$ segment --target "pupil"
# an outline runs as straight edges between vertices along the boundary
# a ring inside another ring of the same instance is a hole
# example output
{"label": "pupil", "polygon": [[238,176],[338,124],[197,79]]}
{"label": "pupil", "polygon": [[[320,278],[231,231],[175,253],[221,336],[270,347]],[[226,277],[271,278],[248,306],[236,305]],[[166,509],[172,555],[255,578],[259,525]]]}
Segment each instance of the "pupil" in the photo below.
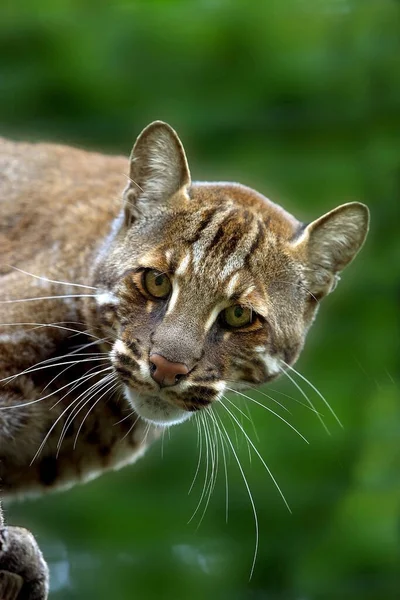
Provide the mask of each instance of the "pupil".
{"label": "pupil", "polygon": [[236,307],[234,311],[234,315],[236,318],[240,318],[243,314],[244,311],[242,307],[238,306],[239,307]]}
{"label": "pupil", "polygon": [[163,282],[163,277],[164,276],[160,275],[155,278],[155,285],[157,286],[161,286]]}

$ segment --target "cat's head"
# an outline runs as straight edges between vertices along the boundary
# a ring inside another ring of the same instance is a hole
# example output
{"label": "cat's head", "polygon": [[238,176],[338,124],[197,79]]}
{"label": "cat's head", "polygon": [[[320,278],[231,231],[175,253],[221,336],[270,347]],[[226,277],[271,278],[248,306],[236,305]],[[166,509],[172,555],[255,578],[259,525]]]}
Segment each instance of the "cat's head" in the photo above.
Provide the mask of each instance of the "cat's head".
{"label": "cat's head", "polygon": [[369,210],[361,203],[344,204],[306,226],[253,189],[231,183],[192,183],[184,150],[176,133],[166,123],[154,122],[142,132],[133,149],[130,161],[129,184],[124,193],[124,208],[102,250],[95,270],[94,281],[98,289],[96,319],[102,336],[113,338],[111,360],[124,385],[125,394],[137,413],[149,421],[166,425],[183,421],[193,413],[218,400],[226,389],[257,385],[274,379],[297,359],[321,299],[334,289],[342,269],[351,262],[363,244],[368,228]]}

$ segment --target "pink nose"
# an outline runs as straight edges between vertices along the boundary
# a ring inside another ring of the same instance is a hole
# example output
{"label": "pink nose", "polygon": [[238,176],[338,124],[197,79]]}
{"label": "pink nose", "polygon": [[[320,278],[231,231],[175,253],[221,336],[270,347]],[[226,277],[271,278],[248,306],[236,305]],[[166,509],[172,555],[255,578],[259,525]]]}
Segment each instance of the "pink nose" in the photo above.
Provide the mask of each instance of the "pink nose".
{"label": "pink nose", "polygon": [[177,363],[171,362],[159,354],[152,354],[150,357],[150,373],[153,379],[161,386],[172,386],[176,384],[179,378],[178,375],[185,375],[190,371],[184,363]]}

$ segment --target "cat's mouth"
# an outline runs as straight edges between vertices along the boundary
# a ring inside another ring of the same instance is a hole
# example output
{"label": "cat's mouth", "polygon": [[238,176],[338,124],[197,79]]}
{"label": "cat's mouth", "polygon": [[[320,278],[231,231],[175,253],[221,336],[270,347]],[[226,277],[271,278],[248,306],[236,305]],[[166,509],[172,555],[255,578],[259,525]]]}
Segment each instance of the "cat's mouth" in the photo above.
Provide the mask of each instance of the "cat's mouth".
{"label": "cat's mouth", "polygon": [[189,419],[193,413],[188,410],[185,410],[163,398],[162,393],[158,394],[139,393],[128,385],[124,385],[124,392],[125,396],[135,411],[137,415],[148,422],[156,425],[165,427],[181,423]]}
{"label": "cat's mouth", "polygon": [[112,364],[123,384],[125,397],[139,417],[158,426],[168,426],[184,422],[189,419],[194,412],[201,410],[220,398],[226,386],[225,382],[218,377],[217,373],[210,372],[210,368],[202,373],[197,372],[193,378],[191,374],[183,379],[179,379],[173,384],[156,383],[150,372],[147,362],[139,358],[134,357],[122,341],[116,341],[111,356]]}

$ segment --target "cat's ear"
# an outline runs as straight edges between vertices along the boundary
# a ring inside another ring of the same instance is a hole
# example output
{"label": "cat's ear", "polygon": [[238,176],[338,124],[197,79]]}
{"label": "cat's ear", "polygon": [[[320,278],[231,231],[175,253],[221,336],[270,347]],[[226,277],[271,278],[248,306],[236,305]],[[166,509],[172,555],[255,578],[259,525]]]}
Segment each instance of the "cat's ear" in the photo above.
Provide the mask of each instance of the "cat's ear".
{"label": "cat's ear", "polygon": [[161,121],[155,121],[146,127],[139,135],[133,148],[130,159],[129,182],[124,194],[126,216],[129,222],[147,209],[153,209],[162,202],[166,201],[181,189],[184,193],[190,185],[190,173],[183,145],[175,131],[167,124]]}
{"label": "cat's ear", "polygon": [[305,268],[308,289],[317,300],[334,290],[339,278],[339,273],[353,260],[363,244],[367,234],[369,225],[369,210],[365,205],[357,202],[352,202],[340,206],[306,226],[301,233],[292,243],[292,248],[300,255]]}

